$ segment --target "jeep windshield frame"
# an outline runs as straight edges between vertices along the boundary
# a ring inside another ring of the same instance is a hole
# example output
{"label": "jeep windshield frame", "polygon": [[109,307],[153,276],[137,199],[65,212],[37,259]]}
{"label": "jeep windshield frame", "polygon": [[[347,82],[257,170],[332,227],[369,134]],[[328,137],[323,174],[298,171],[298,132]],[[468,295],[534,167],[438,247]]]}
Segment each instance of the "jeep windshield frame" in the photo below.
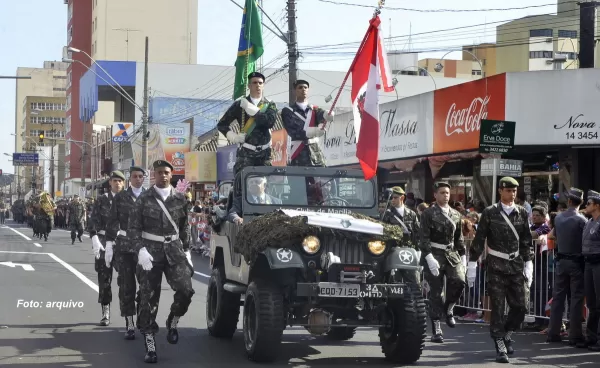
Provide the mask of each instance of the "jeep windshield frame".
{"label": "jeep windshield frame", "polygon": [[[261,166],[259,167],[245,167],[240,174],[242,178],[236,184],[241,186],[242,202],[242,210],[244,217],[269,213],[276,209],[290,209],[302,211],[329,213],[358,213],[377,218],[379,213],[376,178],[366,181],[362,171],[354,169],[326,168],[316,167],[276,167]],[[256,203],[250,188],[250,180],[255,182],[251,185],[256,185],[260,177],[267,178],[267,186],[265,193],[271,195],[272,203],[264,204]],[[315,202],[316,198],[311,195],[315,190],[315,185],[314,181],[319,182],[316,187],[322,189],[324,185],[330,188],[321,193],[334,193],[319,204]],[[348,197],[337,196],[344,192],[352,194]],[[286,181],[280,183],[272,178]]]}

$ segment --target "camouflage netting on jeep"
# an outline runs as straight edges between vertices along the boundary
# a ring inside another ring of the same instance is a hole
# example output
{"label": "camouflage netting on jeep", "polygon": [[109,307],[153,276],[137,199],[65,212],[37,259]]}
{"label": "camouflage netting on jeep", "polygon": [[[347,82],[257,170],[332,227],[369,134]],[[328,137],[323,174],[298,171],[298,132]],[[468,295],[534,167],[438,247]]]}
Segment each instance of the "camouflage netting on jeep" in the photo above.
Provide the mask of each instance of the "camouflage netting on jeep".
{"label": "camouflage netting on jeep", "polygon": [[309,235],[342,237],[359,242],[378,240],[389,242],[399,242],[403,235],[402,230],[399,226],[389,225],[364,215],[354,213],[350,215],[358,219],[365,219],[383,225],[384,229],[384,235],[375,235],[321,227],[308,224],[306,216],[297,216],[291,217],[280,211],[274,211],[251,220],[252,226],[242,226],[236,238],[235,245],[235,250],[243,255],[248,264],[252,264],[260,253],[268,247],[279,248],[294,248],[302,243],[303,239]]}

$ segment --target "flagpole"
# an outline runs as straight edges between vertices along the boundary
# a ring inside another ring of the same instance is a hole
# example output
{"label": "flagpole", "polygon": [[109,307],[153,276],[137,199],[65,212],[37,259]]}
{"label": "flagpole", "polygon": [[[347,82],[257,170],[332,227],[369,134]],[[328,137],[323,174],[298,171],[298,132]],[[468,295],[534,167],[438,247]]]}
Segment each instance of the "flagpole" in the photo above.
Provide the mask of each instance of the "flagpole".
{"label": "flagpole", "polygon": [[[361,43],[350,67],[345,77],[331,106],[329,112],[331,114],[341,94],[349,76],[355,65],[357,60],[358,56],[363,48],[366,41],[373,26],[371,23]],[[373,14],[373,19],[375,19],[381,12],[382,7],[385,5],[385,0],[379,0],[378,5]],[[325,122],[322,129],[326,129],[327,122]]]}

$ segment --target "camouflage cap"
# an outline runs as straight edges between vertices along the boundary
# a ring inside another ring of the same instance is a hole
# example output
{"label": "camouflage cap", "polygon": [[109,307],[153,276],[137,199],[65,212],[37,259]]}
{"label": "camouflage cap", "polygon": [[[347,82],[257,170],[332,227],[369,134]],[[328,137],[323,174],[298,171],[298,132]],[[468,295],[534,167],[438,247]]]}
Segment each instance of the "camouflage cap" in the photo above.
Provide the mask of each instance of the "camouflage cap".
{"label": "camouflage cap", "polygon": [[171,169],[171,171],[174,169],[172,165],[168,161],[164,160],[157,160],[153,163],[153,167],[155,170],[161,167],[167,167]]}
{"label": "camouflage cap", "polygon": [[120,171],[116,170],[117,171],[112,171],[110,175],[110,179],[115,179],[113,178],[124,180],[126,179],[124,174]]}
{"label": "camouflage cap", "polygon": [[438,182],[434,184],[434,189],[437,190],[440,188],[444,187],[451,188],[451,185],[447,182]]}
{"label": "camouflage cap", "polygon": [[518,181],[511,177],[504,177],[500,179],[499,184],[499,188],[517,188],[519,185]]}
{"label": "camouflage cap", "polygon": [[591,199],[598,203],[600,203],[600,193],[597,192],[592,190],[588,190],[587,196],[588,200]]}
{"label": "camouflage cap", "polygon": [[403,188],[399,186],[395,186],[391,188],[393,194],[400,195],[404,195],[405,193],[406,192],[402,189]]}

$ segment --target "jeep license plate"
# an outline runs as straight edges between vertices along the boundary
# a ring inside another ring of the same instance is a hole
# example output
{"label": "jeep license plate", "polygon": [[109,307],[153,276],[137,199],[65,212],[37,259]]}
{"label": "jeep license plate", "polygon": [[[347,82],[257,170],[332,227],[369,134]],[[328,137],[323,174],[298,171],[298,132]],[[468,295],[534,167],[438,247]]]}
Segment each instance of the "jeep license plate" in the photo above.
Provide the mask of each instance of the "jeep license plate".
{"label": "jeep license plate", "polygon": [[319,284],[319,296],[324,297],[333,297],[358,298],[360,294],[360,285],[356,284],[352,284],[332,283],[323,282]]}

